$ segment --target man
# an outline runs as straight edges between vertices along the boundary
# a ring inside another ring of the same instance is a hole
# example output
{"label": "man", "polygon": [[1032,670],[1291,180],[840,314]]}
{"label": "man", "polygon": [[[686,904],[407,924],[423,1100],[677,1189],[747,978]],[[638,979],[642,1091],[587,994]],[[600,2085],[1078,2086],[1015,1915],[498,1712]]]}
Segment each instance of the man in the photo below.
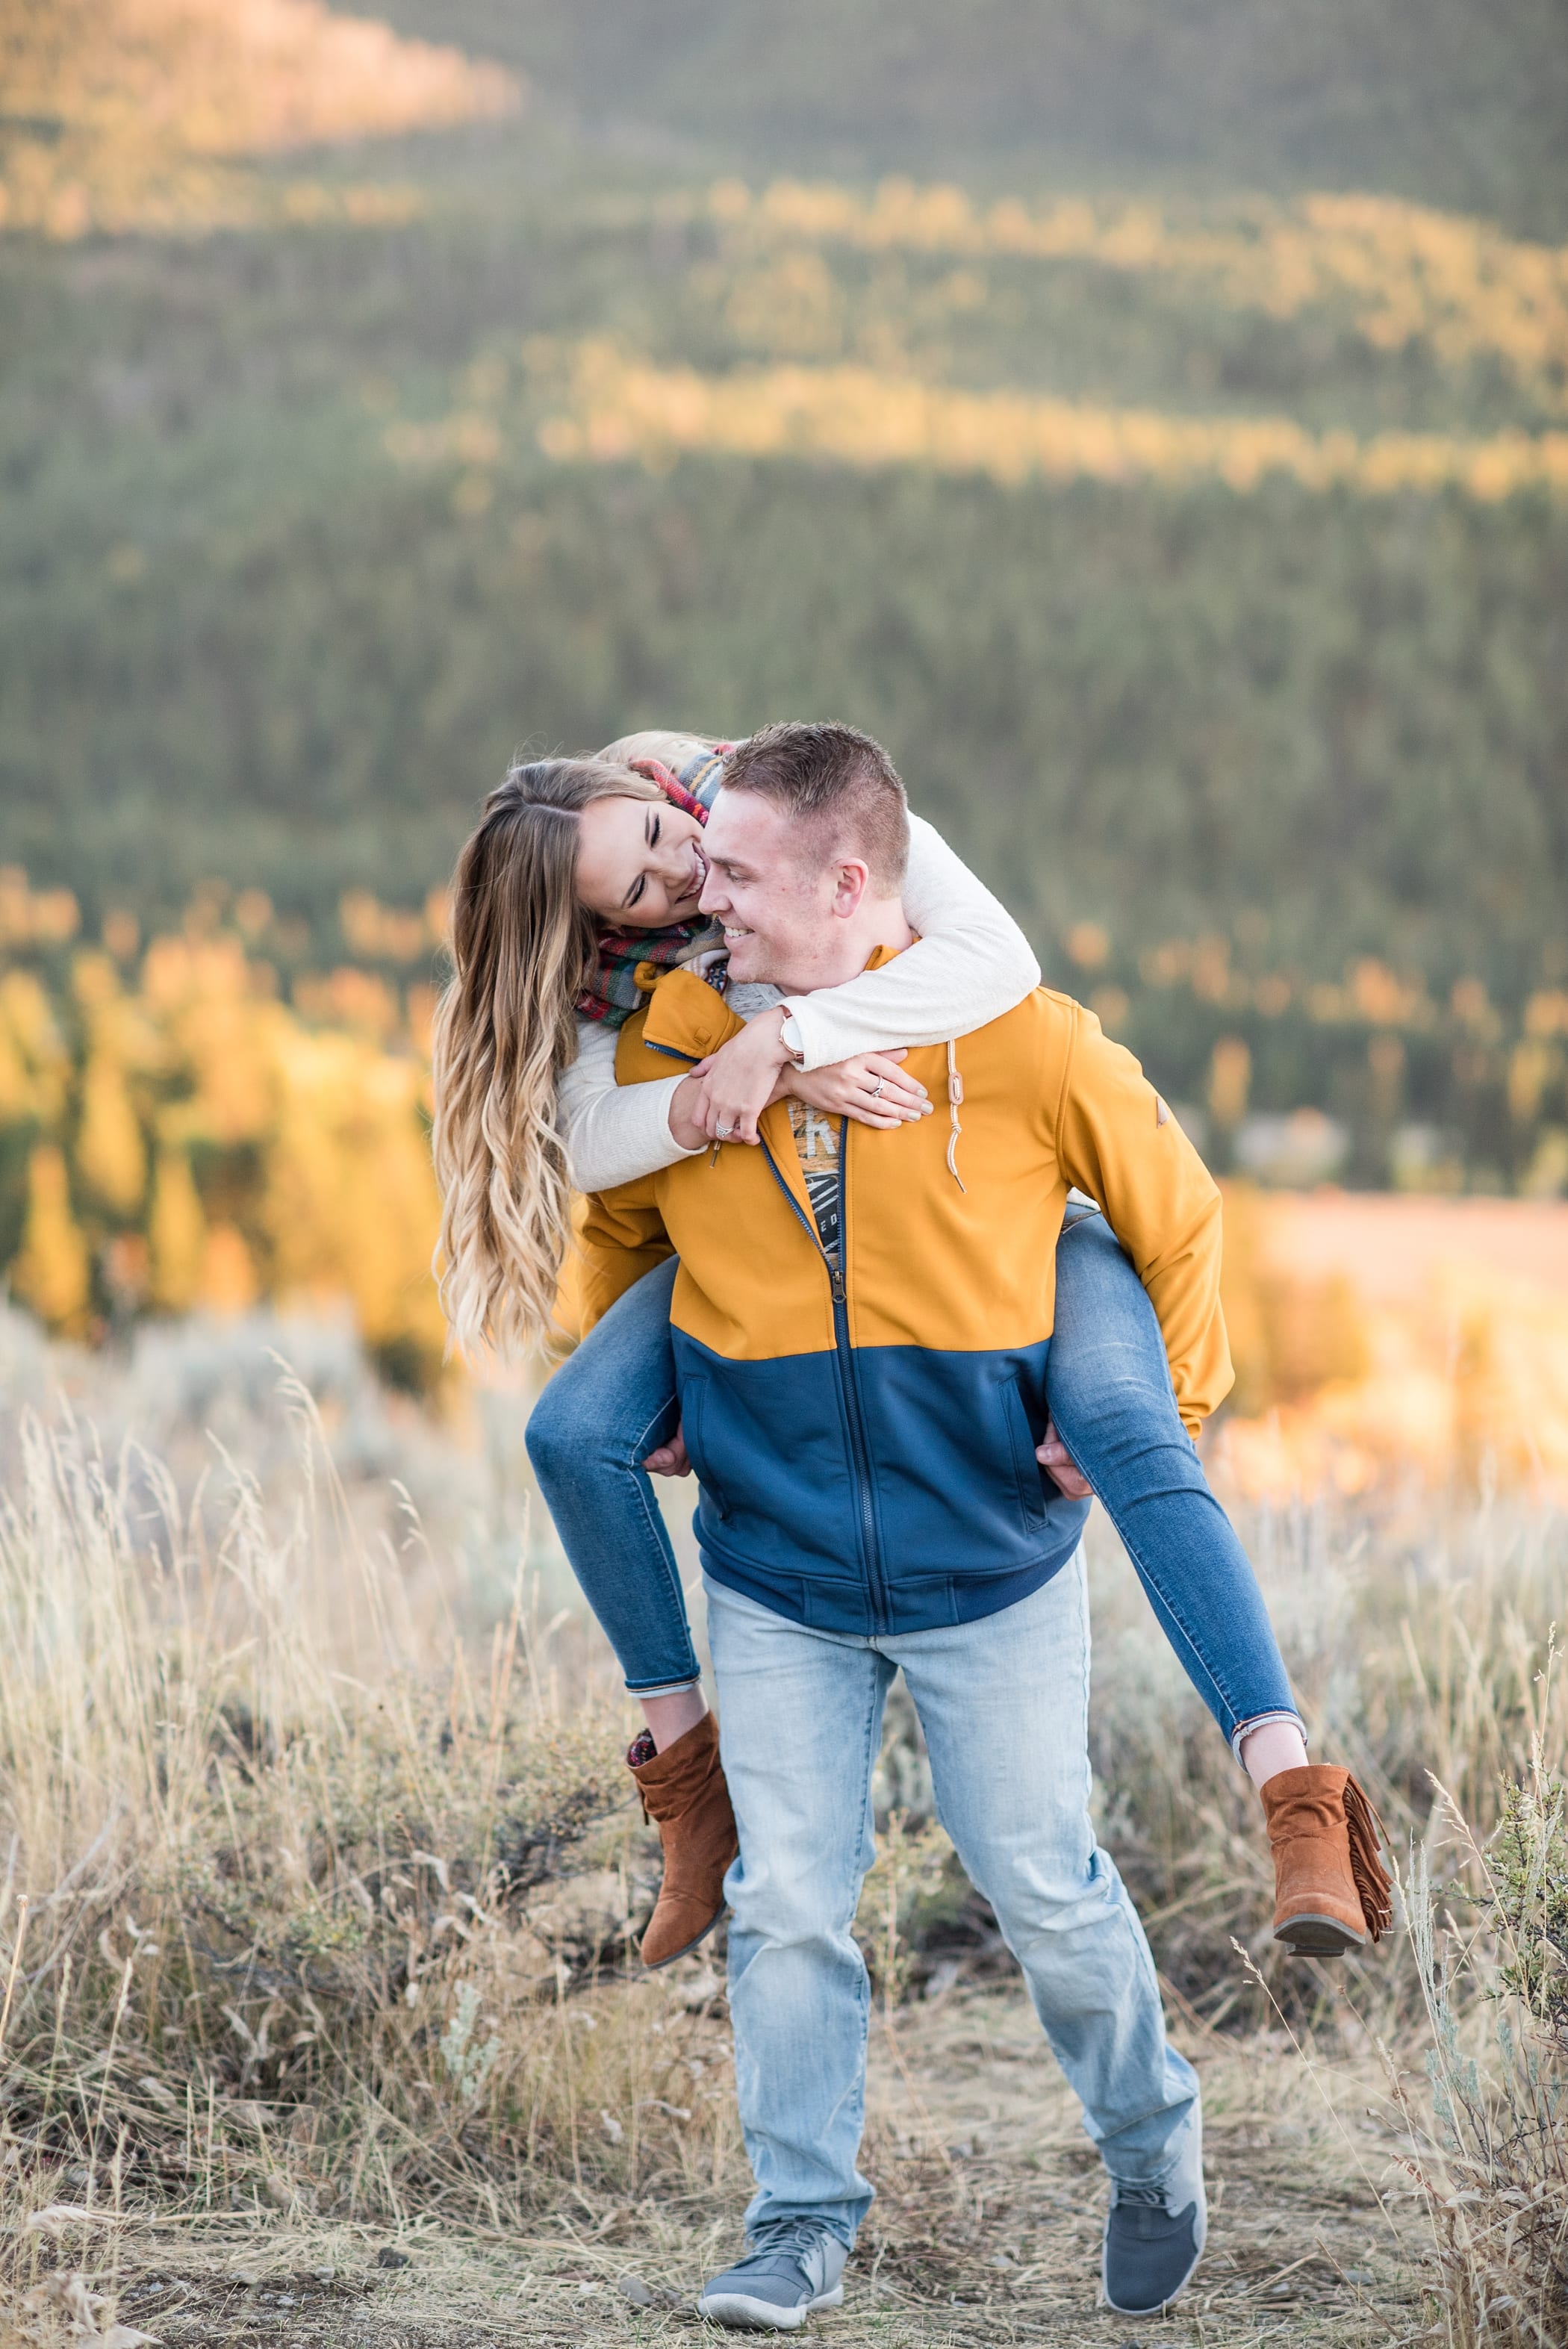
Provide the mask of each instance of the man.
{"label": "man", "polygon": [[[1205,2236],[1198,2081],[1167,2041],[1153,1967],[1135,1910],[1089,1826],[1083,1503],[1051,1495],[1039,1472],[1057,1238],[1069,1185],[1102,1203],[1159,1310],[1179,1401],[1206,1413],[1231,1383],[1218,1293],[1219,1204],[1213,1183],[1132,1061],[1077,1004],[1041,989],[990,1027],[908,1059],[945,1112],[895,1132],[839,1127],[779,1102],[763,1113],[760,1149],[720,1146],[591,1203],[583,1241],[589,1319],[673,1247],[681,1260],[671,1314],[686,1444],[701,1485],[697,1516],[727,1772],[741,1842],[730,1877],[729,1978],[739,2106],[758,2190],[747,2214],[748,2253],[705,2288],[701,2311],[721,2323],[788,2329],[842,2298],[841,2273],[872,2192],[855,2166],[862,2127],[868,1986],[851,1926],[873,1841],[869,1789],[887,1687],[902,1667],[925,1731],[939,1813],[972,1879],[991,1902],[1113,2183],[1102,2266],[1107,2299],[1127,2313],[1161,2309],[1191,2275]],[[619,1080],[643,1081],[711,1052],[771,997],[835,984],[912,943],[900,902],[908,822],[903,785],[876,743],[841,726],[768,728],[734,755],[707,829],[704,907],[726,926],[726,993],[688,969],[670,973],[621,1038]]]}

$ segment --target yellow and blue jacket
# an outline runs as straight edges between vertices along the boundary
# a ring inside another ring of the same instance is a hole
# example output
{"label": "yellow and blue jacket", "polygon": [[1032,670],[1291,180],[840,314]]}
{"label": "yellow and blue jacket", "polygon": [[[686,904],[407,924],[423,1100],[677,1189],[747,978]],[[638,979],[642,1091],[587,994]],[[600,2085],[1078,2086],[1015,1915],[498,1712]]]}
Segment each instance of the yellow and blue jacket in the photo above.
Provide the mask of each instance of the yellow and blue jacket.
{"label": "yellow and blue jacket", "polygon": [[[1178,1403],[1191,1432],[1228,1392],[1233,1377],[1220,1300],[1221,1202],[1212,1177],[1130,1054],[1104,1037],[1092,1013],[1044,988],[957,1046],[912,1050],[905,1064],[930,1090],[937,1112],[893,1132],[845,1123],[840,1136],[841,1268],[821,1248],[784,1103],[763,1112],[760,1148],[725,1145],[589,1200],[579,1239],[584,1327],[673,1249],[680,1257],[671,1316],[685,1440],[701,1487],[696,1526],[706,1568],[720,1581],[809,1626],[861,1634],[902,1632],[975,1619],[1030,1595],[1074,1554],[1088,1505],[1064,1500],[1033,1456],[1046,1423],[1057,1245],[1070,1185],[1099,1203],[1149,1290],[1162,1329]],[[714,1051],[743,1024],[703,978],[677,968],[621,1031],[616,1074],[622,1083],[652,1081]],[[950,1054],[956,1054],[959,1138],[950,1161]]]}

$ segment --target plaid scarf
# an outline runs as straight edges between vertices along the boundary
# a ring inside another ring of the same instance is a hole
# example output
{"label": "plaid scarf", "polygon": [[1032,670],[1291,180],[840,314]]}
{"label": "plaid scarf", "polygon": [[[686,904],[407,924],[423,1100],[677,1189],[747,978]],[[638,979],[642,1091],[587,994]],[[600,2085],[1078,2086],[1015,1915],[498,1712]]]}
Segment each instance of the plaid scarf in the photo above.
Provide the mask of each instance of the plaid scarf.
{"label": "plaid scarf", "polygon": [[[598,967],[577,1000],[577,1013],[617,1030],[643,1006],[657,972],[690,960],[695,954],[718,947],[723,936],[720,924],[701,917],[661,928],[648,929],[602,927],[598,934]],[[696,759],[678,774],[654,759],[632,761],[633,770],[656,783],[669,802],[705,825],[723,774],[724,756],[734,746],[726,744]]]}

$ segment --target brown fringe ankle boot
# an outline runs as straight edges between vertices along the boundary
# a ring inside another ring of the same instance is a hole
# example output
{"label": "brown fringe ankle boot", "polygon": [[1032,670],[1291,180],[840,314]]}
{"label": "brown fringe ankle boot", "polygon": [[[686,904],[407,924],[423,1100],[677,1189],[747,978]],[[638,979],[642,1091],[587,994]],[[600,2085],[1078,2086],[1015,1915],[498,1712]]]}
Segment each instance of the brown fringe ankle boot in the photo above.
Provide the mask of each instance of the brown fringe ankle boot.
{"label": "brown fringe ankle boot", "polygon": [[1278,1773],[1261,1790],[1277,1877],[1274,1938],[1305,1955],[1336,1956],[1379,1939],[1392,1927],[1391,1884],[1377,1854],[1382,1825],[1359,1785],[1346,1769],[1312,1764]]}
{"label": "brown fringe ankle boot", "polygon": [[664,1878],[655,1909],[640,1945],[643,1962],[650,1969],[664,1967],[696,1946],[717,1922],[724,1909],[723,1878],[739,1848],[733,1813],[719,1757],[717,1722],[710,1713],[664,1751],[654,1751],[646,1732],[635,1741],[627,1754],[646,1819],[657,1826],[664,1855]]}

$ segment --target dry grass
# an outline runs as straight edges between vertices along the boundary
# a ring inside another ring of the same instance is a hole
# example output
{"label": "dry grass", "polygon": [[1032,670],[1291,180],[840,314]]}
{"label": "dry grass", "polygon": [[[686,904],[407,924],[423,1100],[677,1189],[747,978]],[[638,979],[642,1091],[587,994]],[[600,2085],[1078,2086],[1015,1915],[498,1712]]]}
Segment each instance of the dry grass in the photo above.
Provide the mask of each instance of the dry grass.
{"label": "dry grass", "polygon": [[[200,1492],[128,1446],[108,1456],[67,1413],[31,1421],[15,1452],[0,1537],[0,2162],[5,2180],[0,2271],[11,2340],[429,2342],[649,2340],[682,2329],[702,2271],[733,2246],[746,2195],[722,1988],[711,1959],[639,1981],[625,1949],[651,1895],[655,1857],[621,1790],[622,1705],[571,1621],[545,1620],[531,1578],[496,1622],[441,1581],[402,1511],[402,1548],[335,1476],[309,1396],[291,1382],[260,1416],[207,1397],[235,1455],[267,1460],[263,1484],[223,1462]],[[1542,1671],[1563,1581],[1561,1520],[1493,1499],[1463,1510],[1410,1498],[1372,1521],[1320,1506],[1256,1513],[1249,1531],[1317,1738],[1364,1775],[1395,1835],[1472,1898],[1417,1896],[1418,1932],[1338,1971],[1286,1965],[1266,1939],[1269,1882],[1253,1799],[1150,1626],[1123,1560],[1097,1554],[1097,1751],[1105,1831],[1144,1908],[1179,2035],[1205,2074],[1216,2227],[1199,2287],[1165,2334],[1208,2343],[1561,2342],[1562,2132],[1563,1707]],[[916,1725],[895,1703],[882,1766],[882,1850],[861,1913],[879,1995],[869,2161],[882,2193],[830,2336],[876,2343],[1126,2340],[1092,2305],[1099,2176],[992,1928],[934,1826]],[[1429,1772],[1445,1785],[1489,1854],[1457,1835]],[[279,1469],[279,1416],[296,1445],[293,1475]],[[629,2273],[653,2296],[641,2309],[616,2291]]]}
{"label": "dry grass", "polygon": [[[624,1941],[648,1898],[645,1841],[632,1837],[612,1718],[554,1705],[521,1599],[477,1660],[456,1641],[435,1671],[409,1670],[395,1618],[397,1571],[356,1541],[302,1390],[294,1389],[306,1472],[293,1529],[279,1537],[252,1485],[234,1476],[227,1526],[211,1551],[152,1465],[130,1452],[106,1463],[79,1427],[28,1428],[19,1486],[0,1526],[0,1578],[7,1635],[0,1653],[6,1835],[5,2155],[26,2203],[121,2214],[173,2202],[190,2214],[297,2209],[398,2224],[410,2209],[499,2228],[590,2178],[629,2189],[666,2153],[667,2112],[690,2108],[702,2001],[668,2017],[647,1997],[629,2002],[625,2027],[600,2034],[592,2006],[568,1995]],[[375,1679],[336,1669],[302,1597],[330,1577],[359,1653],[381,1651]],[[698,2095],[715,2110],[699,2155],[683,2132],[680,2154],[705,2162],[732,2131],[725,2098]],[[22,2230],[29,2261],[52,2233]]]}
{"label": "dry grass", "polygon": [[[845,2310],[813,2324],[818,2338],[888,2349],[1047,2340],[1084,2349],[1142,2339],[1241,2349],[1268,2338],[1367,2347],[1421,2329],[1421,2297],[1432,2272],[1414,2191],[1388,2193],[1387,2121],[1367,2115],[1380,2081],[1369,2058],[1320,2073],[1328,2101],[1299,2067],[1282,2081],[1276,2052],[1187,2037],[1205,2075],[1214,2235],[1198,2290],[1176,2318],[1143,2334],[1094,2307],[1102,2189],[1073,2106],[1016,1987],[996,1985],[926,2001],[872,2032],[870,2160],[880,2195],[851,2270]],[[387,2235],[295,2215],[127,2230],[118,2248],[121,2317],[171,2344],[222,2340],[442,2344],[528,2342],[630,2344],[692,2335],[691,2299],[704,2273],[733,2250],[745,2185],[735,2173],[717,2190],[669,2181],[634,2197],[589,2186],[545,2220],[489,2233],[410,2223],[395,2239],[407,2265],[392,2271],[375,2264]],[[623,2294],[621,2279],[636,2278],[652,2300],[641,2310]]]}

